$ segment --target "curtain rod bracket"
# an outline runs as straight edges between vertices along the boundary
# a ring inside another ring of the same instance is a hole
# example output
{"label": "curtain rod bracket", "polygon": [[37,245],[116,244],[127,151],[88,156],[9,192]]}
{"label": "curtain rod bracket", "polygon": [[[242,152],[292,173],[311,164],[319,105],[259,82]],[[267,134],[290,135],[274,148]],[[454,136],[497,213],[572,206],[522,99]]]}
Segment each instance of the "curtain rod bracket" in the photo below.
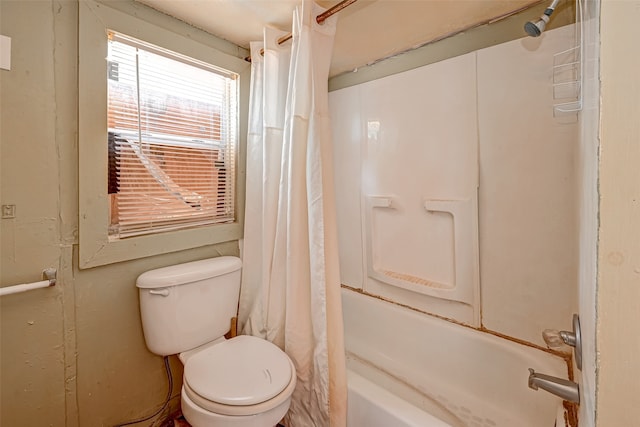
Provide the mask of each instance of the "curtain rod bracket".
{"label": "curtain rod bracket", "polygon": [[[344,0],[322,13],[316,16],[316,22],[321,25],[323,24],[325,20],[349,6],[358,0]],[[278,39],[278,44],[282,44],[289,40],[293,38],[292,32]],[[244,58],[246,62],[251,62],[251,58],[252,57],[248,56]],[[264,48],[260,50],[260,54],[264,56]]]}

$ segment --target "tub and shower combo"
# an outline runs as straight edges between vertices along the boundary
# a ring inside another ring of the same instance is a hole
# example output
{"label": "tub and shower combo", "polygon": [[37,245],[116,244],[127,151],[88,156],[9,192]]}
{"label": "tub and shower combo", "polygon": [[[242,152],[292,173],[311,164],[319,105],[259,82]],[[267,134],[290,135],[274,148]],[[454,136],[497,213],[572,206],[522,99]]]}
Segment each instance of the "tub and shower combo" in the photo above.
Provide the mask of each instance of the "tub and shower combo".
{"label": "tub and shower combo", "polygon": [[[558,224],[571,224],[575,209],[566,196],[574,190],[541,179],[539,163],[550,163],[538,155],[543,146],[547,155],[575,143],[567,126],[558,132],[549,86],[558,53],[575,41],[573,26],[546,31],[544,37],[516,40],[332,91],[329,96],[333,133],[334,169],[348,380],[348,427],[576,427],[575,404],[579,399],[578,385],[569,381],[573,374],[568,349],[560,353],[543,348],[534,337],[540,325],[554,326],[571,318],[577,290],[572,257],[557,256],[576,252],[571,233],[558,232]],[[529,130],[516,113],[529,114],[533,108],[540,112]],[[535,145],[521,135],[534,134],[541,126],[548,130],[544,142],[537,138]],[[570,167],[559,161],[543,174],[557,166],[559,177]],[[543,31],[547,15],[528,26]],[[575,344],[573,333],[567,333],[565,343]],[[540,207],[541,194],[551,206]]]}

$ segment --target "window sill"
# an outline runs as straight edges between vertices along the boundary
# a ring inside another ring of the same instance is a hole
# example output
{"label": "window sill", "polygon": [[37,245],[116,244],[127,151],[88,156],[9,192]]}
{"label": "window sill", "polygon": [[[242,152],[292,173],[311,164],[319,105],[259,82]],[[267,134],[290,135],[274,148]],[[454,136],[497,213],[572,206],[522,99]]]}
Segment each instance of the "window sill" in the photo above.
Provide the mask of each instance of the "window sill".
{"label": "window sill", "polygon": [[85,269],[113,263],[200,247],[240,239],[242,235],[242,226],[238,222],[229,224],[221,224],[130,238],[110,241],[88,236],[80,235],[80,268]]}

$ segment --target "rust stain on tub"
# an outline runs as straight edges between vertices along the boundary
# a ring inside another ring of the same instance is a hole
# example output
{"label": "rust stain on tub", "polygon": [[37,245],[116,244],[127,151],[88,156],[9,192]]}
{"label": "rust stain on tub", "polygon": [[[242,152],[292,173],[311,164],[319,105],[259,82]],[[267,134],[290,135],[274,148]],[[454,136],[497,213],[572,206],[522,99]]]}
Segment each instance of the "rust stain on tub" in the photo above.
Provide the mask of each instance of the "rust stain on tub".
{"label": "rust stain on tub", "polygon": [[547,348],[516,338],[494,331],[488,329],[483,326],[479,328],[472,328],[512,342],[546,352],[561,358],[567,363],[568,373],[569,379],[573,380],[572,358],[571,353],[567,353]]}
{"label": "rust stain on tub", "polygon": [[565,410],[564,418],[565,416],[565,427],[578,427],[578,405],[574,403],[563,401],[563,405]]}
{"label": "rust stain on tub", "polygon": [[[341,288],[389,303],[417,312],[434,317],[471,329],[498,337],[509,341],[545,352],[561,358],[564,360],[567,366],[567,376],[570,381],[574,381],[574,376],[573,361],[571,353],[567,353],[551,349],[520,339],[516,338],[488,329],[482,325],[479,327],[474,327],[460,322],[454,319],[417,309],[408,305],[399,303],[389,299],[373,294],[368,293],[364,290],[350,287],[342,283]],[[577,405],[569,402],[564,401],[566,427],[578,427],[578,416]]]}
{"label": "rust stain on tub", "polygon": [[471,328],[472,329],[477,329],[451,318],[417,309],[411,306],[404,304],[385,298],[381,296],[369,293],[361,289],[355,288],[342,284],[341,287],[347,290],[376,299],[402,307],[417,312],[431,316],[457,324],[462,326]]}
{"label": "rust stain on tub", "polygon": [[[405,308],[446,321],[480,332],[486,333],[523,345],[542,351],[546,352],[564,359],[567,363],[571,364],[571,354],[554,350],[526,341],[499,333],[499,332],[488,329],[482,325],[479,327],[475,327],[447,317],[422,310],[417,309],[414,307],[391,300],[378,295],[369,293],[361,289],[355,288],[342,284],[341,287],[347,290],[357,293]],[[572,379],[573,374],[571,373],[570,379]],[[571,366],[568,367],[572,373]]]}
{"label": "rust stain on tub", "polygon": [[416,284],[427,286],[433,288],[442,289],[446,289],[451,288],[444,284],[437,282],[432,281],[422,278],[403,273],[396,272],[388,270],[382,270],[381,273],[388,277],[397,279]]}

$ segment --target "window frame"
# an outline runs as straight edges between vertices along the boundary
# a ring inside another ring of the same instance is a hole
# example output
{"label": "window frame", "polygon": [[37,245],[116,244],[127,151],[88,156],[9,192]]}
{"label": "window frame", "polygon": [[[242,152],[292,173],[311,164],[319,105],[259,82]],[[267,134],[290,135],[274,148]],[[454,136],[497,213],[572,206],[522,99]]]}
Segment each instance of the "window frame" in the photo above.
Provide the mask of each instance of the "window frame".
{"label": "window frame", "polygon": [[[241,239],[243,230],[245,158],[249,88],[250,65],[240,57],[227,53],[189,37],[190,26],[178,22],[170,28],[162,27],[140,18],[145,13],[137,13],[133,16],[92,0],[86,0],[79,3],[79,20],[78,43],[79,59],[78,80],[79,230],[79,267],[83,269],[155,255],[173,252]],[[107,36],[109,29],[239,74],[239,125],[237,130],[238,140],[236,159],[236,218],[233,223],[217,224],[115,240],[109,239],[108,154],[107,101]],[[211,35],[211,45],[221,42]]]}

